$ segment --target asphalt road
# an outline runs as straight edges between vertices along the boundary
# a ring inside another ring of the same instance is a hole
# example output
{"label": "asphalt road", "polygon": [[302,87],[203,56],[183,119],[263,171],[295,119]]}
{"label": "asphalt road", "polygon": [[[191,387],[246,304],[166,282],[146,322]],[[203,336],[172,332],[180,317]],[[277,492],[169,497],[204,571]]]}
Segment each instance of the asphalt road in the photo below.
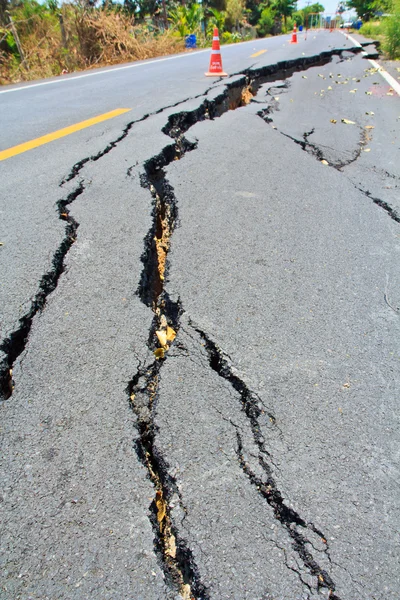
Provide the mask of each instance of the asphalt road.
{"label": "asphalt road", "polygon": [[400,246],[400,100],[396,92],[340,32],[316,32],[290,46],[288,35],[223,48],[223,62],[230,79],[206,79],[207,51],[0,89],[1,118],[0,151],[122,107],[130,111],[1,161],[1,296],[2,484],[0,509],[2,517],[0,598],[8,599],[171,599],[304,600],[315,597],[334,600],[397,600],[400,587],[399,501],[400,277],[398,266]]}

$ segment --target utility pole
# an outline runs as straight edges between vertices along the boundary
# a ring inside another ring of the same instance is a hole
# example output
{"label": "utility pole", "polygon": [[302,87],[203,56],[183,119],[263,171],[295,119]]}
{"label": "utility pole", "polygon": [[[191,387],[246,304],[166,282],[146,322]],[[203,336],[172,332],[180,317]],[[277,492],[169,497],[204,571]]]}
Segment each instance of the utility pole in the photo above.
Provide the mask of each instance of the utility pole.
{"label": "utility pole", "polygon": [[58,15],[59,22],[60,24],[61,36],[62,40],[62,44],[65,49],[67,49],[68,45],[67,42],[67,38],[64,23],[63,16],[60,12]]}
{"label": "utility pole", "polygon": [[163,11],[163,15],[164,21],[165,29],[168,29],[168,21],[166,7],[166,0],[162,0]]}
{"label": "utility pole", "polygon": [[6,13],[9,19],[10,23],[11,30],[16,43],[21,60],[21,64],[27,68],[28,71],[30,69],[29,68],[26,62],[22,47],[20,41],[16,28],[11,15],[8,10]]}

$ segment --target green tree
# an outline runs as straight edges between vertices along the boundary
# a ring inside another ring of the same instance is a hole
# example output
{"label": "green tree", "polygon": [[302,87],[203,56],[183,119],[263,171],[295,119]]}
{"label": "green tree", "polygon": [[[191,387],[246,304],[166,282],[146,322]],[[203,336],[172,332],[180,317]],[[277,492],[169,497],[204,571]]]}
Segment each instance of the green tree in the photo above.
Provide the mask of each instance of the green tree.
{"label": "green tree", "polygon": [[391,59],[400,58],[400,0],[398,0],[393,3],[390,16],[384,19],[385,38],[384,47],[385,50]]}
{"label": "green tree", "polygon": [[245,0],[227,0],[226,7],[226,20],[231,29],[233,27],[238,27],[240,22],[243,20],[245,9]]}
{"label": "green tree", "polygon": [[209,8],[207,12],[210,15],[207,24],[207,34],[212,35],[213,30],[214,26],[218,28],[220,34],[222,34],[224,30],[225,24],[226,15],[225,11],[219,11],[214,8]]}
{"label": "green tree", "polygon": [[309,26],[312,18],[311,15],[322,13],[326,10],[325,9],[323,5],[319,3],[315,3],[313,4],[305,7],[299,11],[298,11],[302,16],[302,22],[296,21],[299,24],[304,24],[306,27]]}
{"label": "green tree", "polygon": [[385,12],[390,9],[391,4],[390,0],[348,0],[346,4],[349,9],[354,9],[359,17],[365,21],[369,21],[373,17],[376,12],[381,11]]}
{"label": "green tree", "polygon": [[290,17],[296,8],[296,0],[275,0],[272,4],[272,8],[276,11],[277,15],[283,17],[285,29],[287,25],[287,18]]}
{"label": "green tree", "polygon": [[265,7],[262,11],[259,19],[257,25],[257,29],[262,37],[273,32],[275,21],[275,13],[271,7]]}
{"label": "green tree", "polygon": [[8,8],[8,0],[0,0],[0,25],[2,24],[4,25],[8,23],[8,20],[5,13]]}
{"label": "green tree", "polygon": [[201,5],[194,3],[189,7],[182,5],[170,10],[168,19],[179,33],[183,37],[190,34],[195,33],[200,29],[202,21],[204,17]]}

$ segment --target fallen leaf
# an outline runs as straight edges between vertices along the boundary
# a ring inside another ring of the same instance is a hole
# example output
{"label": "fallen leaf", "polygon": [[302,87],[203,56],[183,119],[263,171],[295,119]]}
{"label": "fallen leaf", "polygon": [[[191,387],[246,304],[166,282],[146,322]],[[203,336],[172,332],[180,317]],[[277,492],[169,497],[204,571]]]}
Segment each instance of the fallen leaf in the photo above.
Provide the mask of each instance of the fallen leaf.
{"label": "fallen leaf", "polygon": [[176,334],[175,330],[172,327],[168,326],[167,327],[166,335],[167,341],[171,342],[175,340]]}
{"label": "fallen leaf", "polygon": [[393,93],[391,92],[389,92],[385,95],[392,96],[393,96]]}
{"label": "fallen leaf", "polygon": [[165,551],[166,549],[166,554],[173,558],[177,557],[176,556],[176,539],[174,535],[170,534],[167,539],[166,542],[166,546]]}
{"label": "fallen leaf", "polygon": [[366,96],[372,96],[372,92],[364,92],[368,95]]}
{"label": "fallen leaf", "polygon": [[357,90],[358,89],[353,89],[355,90],[350,90],[349,94],[350,93],[355,94]]}
{"label": "fallen leaf", "polygon": [[156,335],[161,346],[163,347],[167,345],[167,333],[166,335],[165,331],[159,330],[161,331],[156,331]]}
{"label": "fallen leaf", "polygon": [[352,121],[347,119],[342,118],[341,121],[346,124],[351,125],[356,123]]}
{"label": "fallen leaf", "polygon": [[5,244],[2,242],[0,242],[0,246],[3,246]]}
{"label": "fallen leaf", "polygon": [[279,97],[274,97],[275,102],[276,101],[279,101]]}
{"label": "fallen leaf", "polygon": [[334,124],[338,123],[337,122],[337,120],[335,119],[331,119],[330,122]]}
{"label": "fallen leaf", "polygon": [[325,79],[324,75],[320,74],[318,74],[318,76],[324,79]]}
{"label": "fallen leaf", "polygon": [[372,117],[375,113],[371,111],[372,112],[368,112],[364,113],[367,115],[371,115]]}
{"label": "fallen leaf", "polygon": [[307,76],[303,75],[302,74],[302,78],[307,79]]}
{"label": "fallen leaf", "polygon": [[347,382],[343,384],[343,387],[346,388],[350,388],[350,384],[351,383]]}
{"label": "fallen leaf", "polygon": [[157,490],[156,495],[156,500],[155,500],[157,508],[157,519],[160,524],[164,519],[166,515],[166,504],[162,494],[161,491]]}
{"label": "fallen leaf", "polygon": [[193,596],[192,595],[191,588],[189,584],[184,584],[181,589],[181,595],[183,599],[184,600],[192,600]]}
{"label": "fallen leaf", "polygon": [[159,348],[154,351],[154,354],[157,360],[161,358],[164,358],[165,352],[163,348]]}
{"label": "fallen leaf", "polygon": [[375,127],[376,126],[368,125],[364,127],[366,128],[364,129],[371,130],[369,129],[374,129]]}
{"label": "fallen leaf", "polygon": [[325,165],[329,165],[328,161],[327,161],[324,159],[320,161],[321,163]]}
{"label": "fallen leaf", "polygon": [[330,86],[329,85],[327,89],[329,90],[331,90],[334,89]]}
{"label": "fallen leaf", "polygon": [[366,152],[370,152],[372,150],[370,148],[366,148],[362,151]]}
{"label": "fallen leaf", "polygon": [[130,396],[131,401],[133,402],[135,399],[135,395],[133,392]]}

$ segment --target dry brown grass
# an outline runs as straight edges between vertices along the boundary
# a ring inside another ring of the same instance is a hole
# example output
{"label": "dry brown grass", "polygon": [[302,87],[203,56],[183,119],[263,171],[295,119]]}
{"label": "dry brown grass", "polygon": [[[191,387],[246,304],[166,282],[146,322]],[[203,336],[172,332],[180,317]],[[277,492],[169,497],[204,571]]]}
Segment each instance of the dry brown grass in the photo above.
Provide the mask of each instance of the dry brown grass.
{"label": "dry brown grass", "polygon": [[146,27],[134,25],[132,18],[124,14],[101,10],[86,11],[76,6],[64,5],[63,13],[67,42],[67,48],[63,47],[59,22],[57,17],[45,19],[38,16],[30,20],[29,26],[21,22],[16,24],[26,59],[26,65],[21,64],[15,56],[0,52],[0,84],[11,83],[59,75],[65,69],[70,72],[90,68],[104,66],[145,59],[184,51],[184,41],[170,33],[149,32]]}

